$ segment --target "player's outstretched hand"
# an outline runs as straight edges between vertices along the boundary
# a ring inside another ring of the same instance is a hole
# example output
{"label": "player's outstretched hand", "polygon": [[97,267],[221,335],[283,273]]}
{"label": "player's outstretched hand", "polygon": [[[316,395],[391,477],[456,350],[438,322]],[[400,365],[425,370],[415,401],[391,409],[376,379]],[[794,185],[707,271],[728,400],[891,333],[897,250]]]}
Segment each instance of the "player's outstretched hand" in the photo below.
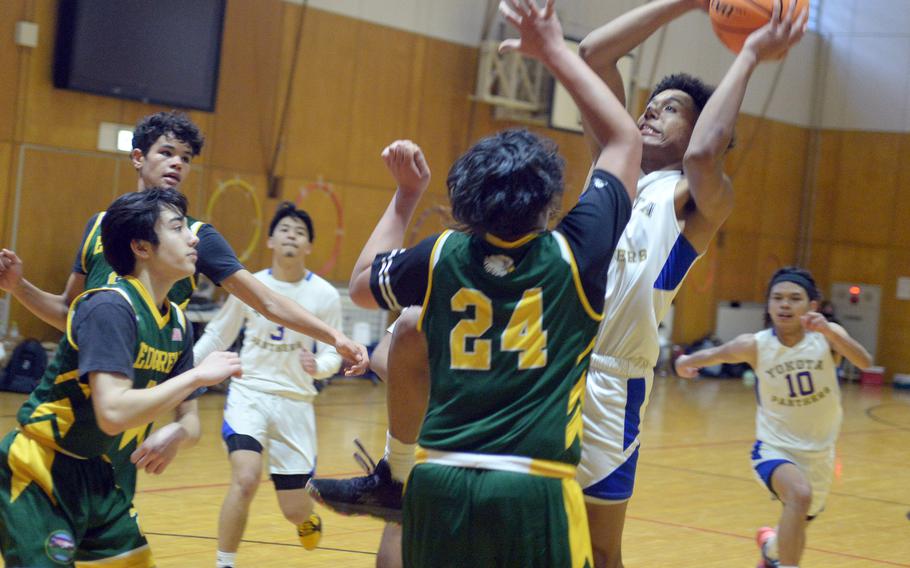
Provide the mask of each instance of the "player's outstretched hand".
{"label": "player's outstretched hand", "polygon": [[431,172],[421,149],[417,144],[409,140],[397,140],[385,148],[381,154],[382,158],[397,184],[400,191],[410,195],[420,195],[425,191],[430,182]]}
{"label": "player's outstretched hand", "polygon": [[826,318],[820,312],[809,312],[801,316],[801,324],[805,330],[819,332],[825,334],[831,329]]}
{"label": "player's outstretched hand", "polygon": [[350,366],[345,365],[345,376],[357,376],[366,373],[369,367],[369,357],[366,347],[349,339],[345,335],[340,335],[335,344],[336,351],[346,360],[351,363]]}
{"label": "player's outstretched hand", "polygon": [[699,373],[699,367],[691,365],[689,362],[692,358],[688,355],[681,355],[676,359],[675,364],[676,374],[681,377],[689,379],[696,378]]}
{"label": "player's outstretched hand", "polygon": [[305,348],[301,348],[298,354],[299,361],[305,372],[312,376],[315,375],[318,369],[315,355],[309,350]]}
{"label": "player's outstretched hand", "polygon": [[750,34],[744,45],[743,51],[751,51],[759,61],[783,58],[786,54],[790,47],[799,41],[805,33],[808,23],[808,8],[796,13],[796,0],[791,1],[785,13],[782,8],[782,0],[774,0],[771,18],[767,24]]}
{"label": "player's outstretched hand", "polygon": [[23,277],[23,263],[13,250],[3,249],[0,252],[0,289],[11,293],[21,282]]}
{"label": "player's outstretched hand", "polygon": [[203,359],[203,361],[195,367],[197,381],[199,386],[211,386],[217,384],[230,377],[240,378],[242,374],[242,369],[239,355],[233,352],[217,351],[211,353]]}
{"label": "player's outstretched hand", "polygon": [[131,454],[130,459],[137,469],[142,469],[151,474],[161,474],[176,456],[181,442],[185,437],[185,432],[179,423],[173,422],[162,427],[155,431]]}
{"label": "player's outstretched hand", "polygon": [[504,53],[516,51],[524,55],[543,61],[556,49],[565,48],[562,28],[554,10],[554,0],[546,0],[543,7],[538,7],[537,0],[502,0],[499,5],[499,10],[503,17],[519,31],[521,37],[517,39],[506,39],[499,45],[499,52]]}

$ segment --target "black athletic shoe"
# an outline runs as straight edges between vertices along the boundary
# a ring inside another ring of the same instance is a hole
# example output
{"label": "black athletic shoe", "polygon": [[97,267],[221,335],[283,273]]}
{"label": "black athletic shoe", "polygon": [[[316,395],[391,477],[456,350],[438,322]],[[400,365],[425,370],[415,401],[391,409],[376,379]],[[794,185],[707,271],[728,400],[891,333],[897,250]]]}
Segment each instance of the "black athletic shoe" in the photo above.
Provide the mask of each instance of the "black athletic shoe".
{"label": "black athletic shoe", "polygon": [[306,487],[307,492],[317,501],[335,512],[347,515],[368,515],[389,522],[402,523],[402,500],[403,484],[393,479],[387,462],[384,458],[377,464],[370,458],[359,441],[354,441],[362,455],[355,453],[354,457],[367,472],[366,476],[344,479],[310,479]]}

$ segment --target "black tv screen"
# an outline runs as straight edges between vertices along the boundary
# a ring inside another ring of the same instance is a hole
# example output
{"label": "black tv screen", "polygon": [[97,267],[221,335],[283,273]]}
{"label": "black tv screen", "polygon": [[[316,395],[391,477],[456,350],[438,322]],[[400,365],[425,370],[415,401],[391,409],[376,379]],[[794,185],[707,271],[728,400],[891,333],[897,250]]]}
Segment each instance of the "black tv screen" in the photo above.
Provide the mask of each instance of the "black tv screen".
{"label": "black tv screen", "polygon": [[221,42],[226,0],[60,0],[54,70],[54,85],[58,87],[176,107],[213,111],[215,106]]}

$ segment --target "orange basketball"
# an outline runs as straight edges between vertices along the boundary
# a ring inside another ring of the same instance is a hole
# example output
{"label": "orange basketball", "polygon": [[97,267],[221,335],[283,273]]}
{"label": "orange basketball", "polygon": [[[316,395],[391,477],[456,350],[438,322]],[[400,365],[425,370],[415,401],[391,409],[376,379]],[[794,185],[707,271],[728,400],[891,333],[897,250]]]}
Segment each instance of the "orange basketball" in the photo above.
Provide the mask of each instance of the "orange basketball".
{"label": "orange basketball", "polygon": [[[768,22],[772,13],[773,4],[780,0],[710,0],[709,11],[713,28],[720,41],[735,53],[739,53],[748,35]],[[809,0],[782,0],[782,14],[786,14],[791,2],[797,2],[796,14],[809,7]]]}

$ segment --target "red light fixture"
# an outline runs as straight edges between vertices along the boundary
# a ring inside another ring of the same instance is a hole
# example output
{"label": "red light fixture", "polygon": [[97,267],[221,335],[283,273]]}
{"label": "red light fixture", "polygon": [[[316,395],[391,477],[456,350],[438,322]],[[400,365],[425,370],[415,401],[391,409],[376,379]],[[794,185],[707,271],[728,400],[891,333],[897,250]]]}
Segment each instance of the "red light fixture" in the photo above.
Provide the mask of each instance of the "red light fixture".
{"label": "red light fixture", "polygon": [[852,305],[858,303],[861,291],[861,287],[854,285],[849,288],[850,298],[849,300]]}

